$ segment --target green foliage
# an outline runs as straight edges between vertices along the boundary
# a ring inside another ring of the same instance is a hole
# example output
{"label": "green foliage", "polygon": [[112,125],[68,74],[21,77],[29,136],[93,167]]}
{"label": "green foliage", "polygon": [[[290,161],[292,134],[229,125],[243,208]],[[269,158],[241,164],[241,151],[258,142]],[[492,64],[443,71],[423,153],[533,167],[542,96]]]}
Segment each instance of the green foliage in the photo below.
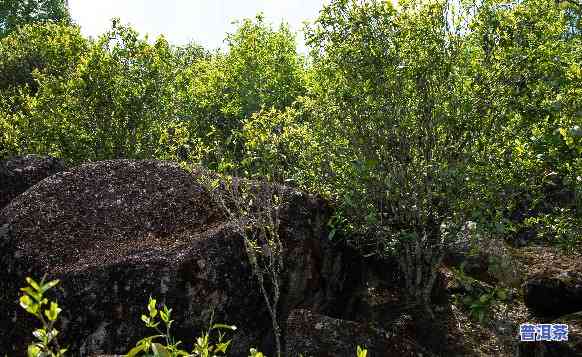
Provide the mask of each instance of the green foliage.
{"label": "green foliage", "polygon": [[532,228],[537,232],[537,238],[541,241],[556,245],[562,248],[566,251],[572,252],[576,252],[582,244],[582,219],[575,216],[572,211],[562,208],[555,208],[553,212],[531,217],[525,219],[523,225],[527,227]]}
{"label": "green foliage", "polygon": [[366,357],[367,355],[367,349],[363,348],[362,347],[358,345],[357,347],[356,356],[359,357]]}
{"label": "green foliage", "polygon": [[[442,258],[443,237],[439,232],[440,225],[458,214],[450,208],[463,182],[461,174],[463,161],[472,156],[471,147],[481,133],[478,119],[471,115],[463,74],[462,37],[455,29],[449,28],[448,18],[450,11],[445,2],[409,2],[398,11],[385,1],[334,1],[324,8],[308,36],[314,60],[315,94],[322,99],[321,106],[329,108],[316,116],[320,130],[334,141],[327,149],[335,166],[343,169],[332,176],[336,188],[345,199],[341,203],[355,225],[367,239],[372,236],[369,249],[381,253],[387,248],[395,247],[402,250],[399,256],[408,260],[402,264],[410,296],[418,302],[425,300],[434,280],[434,270]],[[418,266],[427,275],[414,274]]]}
{"label": "green foliage", "polygon": [[[82,36],[78,27],[72,27],[60,24],[49,23],[42,25],[26,25],[13,32],[7,37],[0,39],[0,129],[0,157],[35,152],[43,153],[38,142],[43,139],[45,126],[35,118],[36,95],[39,90],[39,77],[52,77],[62,81],[77,65],[89,45],[88,41]],[[64,129],[70,124],[65,121],[61,121],[58,125]],[[51,111],[58,110],[52,103]],[[60,99],[55,103],[63,103]]]}
{"label": "green foliage", "polygon": [[265,23],[263,15],[257,15],[255,22],[248,19],[241,22],[236,32],[227,36],[228,51],[225,57],[221,59],[225,70],[221,71],[223,81],[220,86],[222,112],[227,116],[238,118],[248,117],[262,107],[282,109],[291,104],[299,94],[303,92],[301,77],[302,64],[296,53],[294,34],[283,24],[275,31]]}
{"label": "green foliage", "polygon": [[29,345],[27,349],[27,357],[59,357],[63,356],[68,349],[60,347],[57,338],[59,331],[54,327],[61,310],[57,302],[49,301],[45,296],[46,292],[57,285],[59,281],[55,280],[44,283],[44,277],[39,283],[27,276],[26,281],[29,285],[21,289],[24,293],[20,298],[20,306],[27,312],[35,317],[42,325],[42,327],[33,331],[33,335],[37,341]]}
{"label": "green foliage", "polygon": [[248,19],[239,24],[237,31],[227,37],[228,49],[226,53],[216,53],[208,59],[195,62],[181,76],[185,86],[184,91],[179,94],[184,104],[184,112],[179,115],[188,119],[191,134],[202,140],[202,145],[206,154],[201,163],[212,169],[228,173],[238,168],[238,161],[242,159],[244,140],[239,136],[245,121],[262,108],[274,108],[280,111],[292,103],[304,90],[302,79],[302,62],[296,53],[294,36],[285,25],[274,31],[259,14],[254,21]]}
{"label": "green foliage", "polygon": [[[309,41],[317,51],[313,53],[318,77],[317,94],[331,102],[323,104],[333,108],[321,114],[321,129],[342,147],[327,147],[340,163],[350,156],[349,169],[340,174],[350,176],[335,184],[350,194],[350,202],[346,202],[354,215],[361,216],[361,223],[365,226],[383,221],[383,212],[392,211],[402,228],[415,230],[426,223],[428,216],[438,211],[434,201],[451,190],[457,182],[440,178],[456,166],[465,146],[477,133],[469,133],[466,128],[472,126],[473,122],[460,122],[466,107],[462,94],[462,80],[456,72],[458,50],[455,46],[459,39],[443,31],[444,10],[441,5],[423,7],[418,14],[413,10],[398,12],[385,2],[367,2],[361,6],[351,1],[335,1],[323,10],[315,27],[311,29]],[[412,221],[418,218],[425,221]]]}
{"label": "green foliage", "polygon": [[[213,324],[212,317],[207,331],[201,336],[196,339],[194,349],[190,353],[177,347],[182,343],[179,341],[175,341],[170,332],[173,321],[171,318],[172,309],[169,309],[166,305],[162,305],[161,309],[158,308],[156,299],[150,297],[147,305],[148,313],[141,316],[141,319],[147,327],[155,330],[158,334],[147,337],[139,341],[134,348],[129,351],[126,356],[131,357],[143,356],[144,357],[164,357],[193,356],[207,357],[225,354],[230,344],[230,340],[224,341],[225,334],[220,330],[225,330],[232,331],[236,330],[236,326],[220,324]],[[218,331],[218,341],[212,344],[210,336],[212,331]],[[160,323],[164,323],[165,329],[164,332],[158,327]],[[165,340],[165,344],[153,341],[160,339]]]}
{"label": "green foliage", "polygon": [[[294,36],[284,24],[274,30],[261,15],[240,22],[236,31],[227,36],[227,51],[212,53],[195,44],[173,48],[161,37],[151,45],[132,29],[114,20],[111,30],[95,40],[84,39],[77,27],[51,21],[27,21],[0,40],[0,149],[1,157],[31,153],[56,155],[70,162],[118,158],[155,158],[202,165],[219,172],[286,182],[337,200],[353,228],[365,230],[380,225],[391,230],[389,241],[399,241],[398,235],[413,233],[422,236],[423,225],[436,227],[443,218],[479,215],[480,225],[495,225],[512,216],[512,226],[528,225],[523,219],[555,214],[553,205],[565,210],[568,221],[579,219],[582,172],[581,91],[582,71],[580,8],[569,2],[523,1],[502,7],[493,0],[466,7],[442,1],[404,1],[395,9],[389,2],[336,0],[327,5],[306,34],[311,53],[309,62],[297,55]],[[561,200],[547,192],[554,186],[570,194],[571,200]],[[56,3],[29,1],[27,6],[54,7]],[[524,206],[532,212],[523,217]]]}
{"label": "green foliage", "polygon": [[469,309],[471,316],[477,319],[481,323],[485,322],[490,314],[493,307],[500,302],[507,299],[507,289],[503,288],[495,288],[488,292],[475,296],[469,294],[463,297],[462,300],[463,304]]}
{"label": "green foliage", "polygon": [[57,76],[62,76],[76,66],[81,56],[88,49],[88,41],[82,36],[78,27],[59,24],[48,23],[42,25],[36,24],[24,26],[13,32],[7,37],[0,39],[0,90],[4,93],[18,93],[17,88],[27,86],[31,93],[36,93],[38,85],[33,75],[35,70],[48,75]]}
{"label": "green foliage", "polygon": [[28,0],[24,1],[12,0],[7,0],[0,2],[0,39],[15,30],[20,26],[33,23],[54,22],[59,22],[68,23],[71,21],[69,11],[67,5],[67,1],[63,0]]}
{"label": "green foliage", "polygon": [[300,122],[301,110],[289,107],[284,111],[279,111],[275,109],[263,110],[253,114],[251,118],[245,121],[240,136],[244,144],[244,158],[240,164],[245,176],[256,178],[265,178],[270,181],[283,182],[306,186],[317,179],[310,172],[315,157],[322,151],[314,137],[313,132],[308,123]]}
{"label": "green foliage", "polygon": [[72,70],[55,75],[51,73],[35,73],[35,79],[39,84],[38,94],[21,94],[20,99],[27,111],[26,122],[22,126],[29,129],[25,151],[49,154],[65,158],[71,162],[116,158],[138,158],[153,157],[165,126],[174,117],[170,101],[173,91],[170,85],[172,76],[171,51],[166,41],[161,38],[153,45],[139,39],[136,32],[114,21],[112,30],[101,37],[87,49]]}
{"label": "green foliage", "polygon": [[[485,2],[475,18],[471,34],[467,39],[467,49],[471,54],[471,61],[468,67],[473,78],[470,94],[493,135],[482,137],[479,159],[470,165],[470,177],[473,182],[466,193],[489,220],[497,220],[501,217],[516,216],[513,223],[522,224],[524,218],[552,212],[555,206],[569,210],[575,218],[580,208],[580,173],[579,128],[582,109],[580,98],[580,65],[582,58],[580,31],[571,31],[572,16],[579,16],[581,9],[549,1],[523,1],[509,7],[496,6],[494,2]],[[557,199],[548,192],[551,186],[569,193],[572,199]],[[528,213],[519,212],[530,209]]]}
{"label": "green foliage", "polygon": [[494,307],[510,299],[510,290],[505,287],[491,287],[482,283],[479,284],[476,280],[466,275],[462,266],[459,270],[455,270],[455,276],[462,287],[465,293],[453,295],[457,304],[460,304],[467,308],[471,316],[481,323],[487,322]]}

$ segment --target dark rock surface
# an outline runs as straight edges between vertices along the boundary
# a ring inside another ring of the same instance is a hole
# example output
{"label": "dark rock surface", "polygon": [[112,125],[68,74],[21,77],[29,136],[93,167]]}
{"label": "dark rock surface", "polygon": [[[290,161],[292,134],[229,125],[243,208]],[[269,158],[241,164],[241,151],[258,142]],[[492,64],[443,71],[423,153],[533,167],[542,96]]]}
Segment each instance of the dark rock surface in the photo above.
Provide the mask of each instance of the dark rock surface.
{"label": "dark rock surface", "polygon": [[358,345],[368,349],[368,355],[377,357],[392,356],[416,356],[418,351],[413,342],[404,338],[398,332],[375,328],[365,323],[336,319],[303,309],[292,310],[287,320],[286,356],[297,356],[301,353],[306,356],[322,357],[343,356],[354,356]]}
{"label": "dark rock surface", "polygon": [[530,277],[524,284],[524,301],[527,307],[533,311],[536,315],[554,317],[576,312],[582,311],[582,272],[574,271],[563,271],[558,273]]}
{"label": "dark rock surface", "polygon": [[13,158],[4,161],[0,161],[0,210],[8,204],[14,198],[25,191],[32,186],[45,178],[64,170],[64,166],[61,160],[50,157],[43,157],[31,155]]}
{"label": "dark rock surface", "polygon": [[[115,160],[87,164],[49,177],[15,199],[0,215],[8,224],[0,241],[0,265],[4,269],[0,281],[0,350],[12,355],[23,355],[22,349],[31,339],[34,322],[18,305],[18,288],[23,286],[25,276],[56,278],[63,280],[51,298],[56,298],[63,307],[61,333],[64,344],[69,346],[72,355],[114,354],[125,353],[141,338],[150,334],[140,320],[150,294],[173,309],[175,316],[175,336],[185,342],[192,341],[207,325],[211,308],[215,308],[215,320],[240,326],[233,336],[232,355],[246,355],[252,346],[268,351],[271,344],[269,334],[271,324],[261,295],[247,259],[242,240],[193,175],[168,162]],[[348,251],[330,245],[325,231],[330,212],[323,200],[288,189],[287,203],[280,211],[281,221],[280,234],[285,246],[285,273],[283,279],[282,322],[293,308],[308,306],[321,313],[342,313],[341,299],[347,294],[351,264],[345,260],[352,257]]]}

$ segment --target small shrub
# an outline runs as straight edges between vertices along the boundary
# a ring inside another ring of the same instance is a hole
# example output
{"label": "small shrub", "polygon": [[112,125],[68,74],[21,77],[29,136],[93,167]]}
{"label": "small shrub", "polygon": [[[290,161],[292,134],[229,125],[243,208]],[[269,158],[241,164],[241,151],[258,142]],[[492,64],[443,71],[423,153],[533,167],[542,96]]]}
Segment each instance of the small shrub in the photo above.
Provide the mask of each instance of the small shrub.
{"label": "small shrub", "polygon": [[[150,297],[147,305],[148,313],[141,316],[141,320],[144,322],[146,327],[154,329],[158,334],[147,337],[139,341],[134,348],[128,352],[127,357],[143,356],[146,357],[153,356],[157,357],[198,356],[203,357],[218,356],[218,353],[225,354],[230,344],[230,340],[224,342],[224,334],[219,330],[237,330],[235,325],[213,324],[212,317],[208,329],[202,336],[197,338],[195,346],[191,354],[178,348],[182,341],[176,341],[171,335],[170,331],[173,321],[171,318],[172,309],[169,309],[166,305],[162,305],[160,310],[157,306],[156,299]],[[215,345],[211,343],[210,335],[213,330],[219,331],[218,341]],[[157,327],[163,322],[166,331],[164,331]],[[165,344],[154,342],[154,340],[164,339]]]}
{"label": "small shrub", "polygon": [[44,278],[38,283],[28,276],[26,280],[29,286],[22,288],[24,294],[20,299],[20,306],[29,313],[37,318],[41,322],[42,327],[33,331],[33,335],[37,341],[29,345],[27,349],[27,357],[59,357],[63,356],[67,350],[66,348],[61,348],[58,342],[57,337],[59,331],[54,327],[61,310],[56,302],[49,300],[43,295],[49,290],[58,284],[60,280],[53,280],[45,283]]}

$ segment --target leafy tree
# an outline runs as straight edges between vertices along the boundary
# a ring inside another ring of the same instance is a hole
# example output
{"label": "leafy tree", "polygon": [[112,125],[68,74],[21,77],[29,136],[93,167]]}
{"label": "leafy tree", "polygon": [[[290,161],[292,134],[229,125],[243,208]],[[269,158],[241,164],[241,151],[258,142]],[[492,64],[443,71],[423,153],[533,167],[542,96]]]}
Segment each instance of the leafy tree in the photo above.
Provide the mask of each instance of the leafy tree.
{"label": "leafy tree", "polygon": [[228,49],[226,53],[216,53],[208,60],[202,60],[193,64],[183,75],[189,84],[187,89],[183,94],[186,112],[180,116],[190,119],[190,130],[198,137],[203,138],[204,145],[207,149],[207,157],[204,163],[223,172],[236,168],[235,162],[241,159],[242,143],[238,135],[246,120],[263,107],[268,108],[282,109],[291,104],[304,90],[302,79],[303,64],[296,52],[296,46],[294,36],[284,24],[276,31],[264,22],[264,18],[260,15],[253,21],[247,19],[242,22],[236,32],[227,36]]}
{"label": "leafy tree", "polygon": [[42,73],[55,76],[62,76],[76,66],[80,58],[88,48],[88,41],[82,36],[78,27],[59,24],[46,23],[48,24],[35,24],[22,26],[19,30],[13,32],[0,40],[0,91],[14,90],[18,87],[27,86],[33,95],[37,91],[38,84],[33,77],[33,72],[36,70]]}
{"label": "leafy tree", "polygon": [[[60,24],[45,23],[25,25],[0,40],[0,157],[34,152],[36,147],[33,143],[36,137],[44,135],[37,123],[31,116],[31,104],[38,91],[39,85],[39,76],[65,78],[78,64],[81,58],[89,48],[89,42],[81,34],[79,28]],[[53,108],[62,102],[58,101],[52,104]]]}
{"label": "leafy tree", "polygon": [[297,185],[308,187],[318,180],[313,169],[313,164],[320,155],[322,150],[309,123],[301,120],[304,109],[302,103],[293,107],[288,107],[283,111],[273,109],[260,111],[252,115],[250,119],[245,122],[241,133],[241,137],[244,144],[244,158],[239,165],[244,176]]}
{"label": "leafy tree", "polygon": [[[493,135],[483,136],[481,156],[471,167],[473,183],[467,195],[476,198],[470,203],[479,205],[477,219],[484,215],[513,234],[531,229],[522,224],[527,217],[550,214],[570,220],[577,215],[580,221],[580,181],[582,176],[580,119],[582,115],[580,92],[582,53],[582,35],[572,21],[579,17],[581,9],[568,2],[557,3],[553,1],[522,1],[511,6],[501,6],[485,1],[472,24],[472,32],[467,40],[467,47],[472,53],[472,61],[467,67],[473,78],[469,94],[483,121],[490,123],[488,129]],[[538,220],[537,229],[542,233],[555,224],[544,224]],[[558,240],[564,234],[556,232],[552,234],[541,234]],[[572,231],[567,235],[580,237],[580,232]]]}
{"label": "leafy tree", "polygon": [[70,24],[71,20],[68,8],[68,2],[65,0],[5,0],[0,3],[0,39],[24,24],[50,22],[62,22]]}
{"label": "leafy tree", "polygon": [[205,49],[199,45],[193,42],[184,46],[180,46],[173,48],[176,64],[180,69],[185,70],[199,61],[199,60],[208,59],[210,58],[210,53]]}
{"label": "leafy tree", "polygon": [[35,78],[40,86],[37,96],[25,98],[29,121],[35,124],[30,136],[31,143],[28,151],[50,154],[65,158],[70,161],[93,160],[117,158],[152,158],[156,154],[163,131],[175,117],[171,101],[173,90],[172,79],[175,75],[175,67],[171,49],[166,41],[160,37],[153,46],[139,38],[135,31],[114,21],[112,30],[102,36],[91,46],[80,60],[78,65],[64,77],[47,73],[38,73]]}
{"label": "leafy tree", "polygon": [[352,218],[354,228],[372,239],[368,242],[360,241],[360,245],[371,244],[373,252],[380,253],[395,247],[400,251],[399,258],[409,297],[413,303],[421,305],[430,312],[429,298],[444,251],[444,244],[452,223],[461,221],[451,209],[451,203],[461,184],[462,163],[472,154],[471,145],[479,135],[479,122],[470,114],[471,108],[466,96],[465,78],[461,69],[463,64],[462,34],[447,21],[452,12],[445,1],[404,2],[399,10],[394,9],[389,2],[337,0],[324,8],[308,36],[316,73],[314,94],[322,99],[321,106],[329,109],[320,114],[318,126],[337,143],[326,148],[335,167],[341,168],[333,176],[343,199],[344,208]]}

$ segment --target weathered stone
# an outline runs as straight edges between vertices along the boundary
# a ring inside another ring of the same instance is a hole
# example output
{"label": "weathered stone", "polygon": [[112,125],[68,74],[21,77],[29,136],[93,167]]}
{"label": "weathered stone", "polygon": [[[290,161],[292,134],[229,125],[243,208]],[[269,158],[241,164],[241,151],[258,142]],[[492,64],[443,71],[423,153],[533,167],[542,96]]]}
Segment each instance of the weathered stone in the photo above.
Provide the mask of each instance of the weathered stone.
{"label": "weathered stone", "polygon": [[305,356],[321,357],[342,356],[354,356],[358,345],[367,349],[370,356],[416,356],[416,347],[406,339],[396,333],[373,327],[365,323],[336,319],[328,316],[317,314],[305,309],[292,310],[287,320],[286,356],[297,356],[301,353]]}
{"label": "weathered stone", "polygon": [[540,316],[559,316],[580,311],[582,311],[582,273],[575,271],[562,271],[562,272],[551,274],[543,274],[529,278],[524,285],[524,301],[527,307]]}
{"label": "weathered stone", "polygon": [[43,157],[31,155],[21,157],[17,157],[4,161],[0,161],[0,210],[8,204],[13,199],[20,194],[24,192],[29,188],[43,179],[65,169],[62,161],[51,157]]}
{"label": "weathered stone", "polygon": [[476,235],[473,238],[468,236],[457,240],[448,245],[444,261],[445,265],[458,269],[462,269],[463,273],[469,276],[482,281],[493,284],[500,283],[505,286],[519,287],[523,281],[522,279],[523,269],[517,260],[512,257],[504,241]]}
{"label": "weathered stone", "polygon": [[[0,241],[0,266],[4,268],[0,283],[0,350],[20,356],[30,339],[35,322],[18,307],[18,288],[23,285],[25,276],[60,278],[62,283],[51,297],[57,299],[63,308],[61,334],[64,344],[70,347],[71,355],[116,354],[125,353],[140,339],[152,333],[144,328],[140,319],[150,294],[173,309],[175,336],[187,345],[207,326],[211,308],[215,308],[215,321],[238,325],[239,329],[233,336],[232,355],[245,355],[252,346],[269,351],[270,319],[248,262],[242,240],[195,177],[175,165],[164,162],[115,160],[87,164],[49,177],[15,199],[0,215],[8,224],[7,236]],[[285,267],[281,313],[283,322],[288,311],[298,306],[309,306],[324,312],[333,310],[350,287],[345,285],[350,265],[344,261],[350,257],[329,245],[325,229],[330,212],[323,200],[288,189],[285,194],[287,203],[280,211],[281,220],[280,235],[285,245]]]}

